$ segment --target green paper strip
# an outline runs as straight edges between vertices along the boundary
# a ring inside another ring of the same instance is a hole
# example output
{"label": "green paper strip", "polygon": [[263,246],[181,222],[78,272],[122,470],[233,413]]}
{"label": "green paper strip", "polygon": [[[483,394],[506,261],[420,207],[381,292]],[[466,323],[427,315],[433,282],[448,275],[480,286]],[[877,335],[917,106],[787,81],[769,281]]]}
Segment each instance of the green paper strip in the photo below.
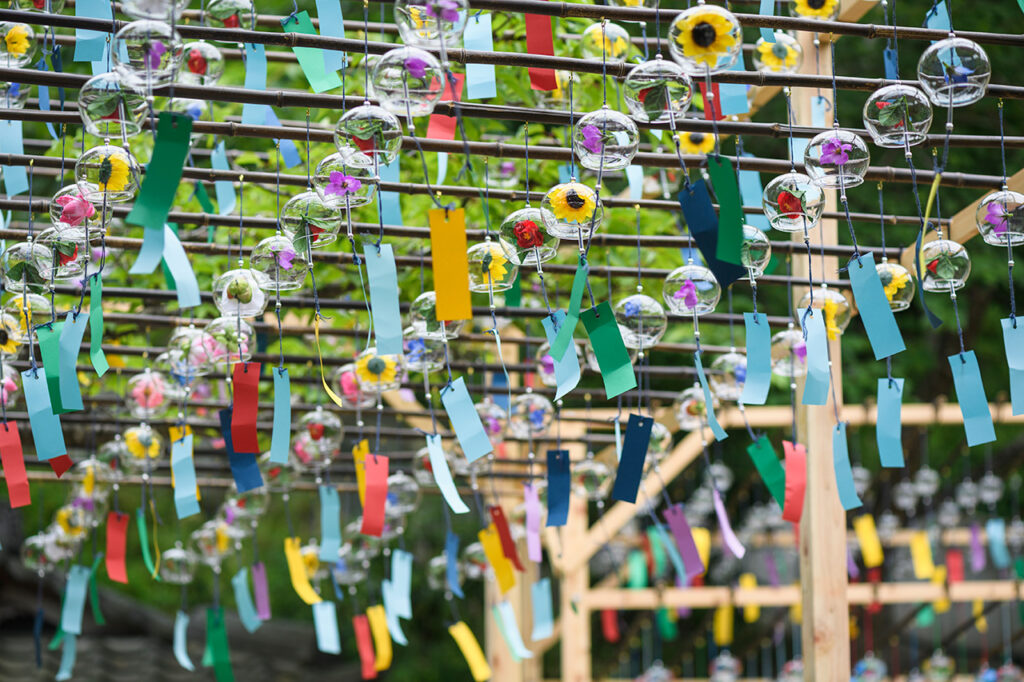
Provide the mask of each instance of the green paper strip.
{"label": "green paper strip", "polygon": [[53,414],[58,415],[69,412],[63,408],[60,393],[60,368],[59,364],[60,352],[60,337],[65,322],[54,322],[47,326],[38,328],[36,332],[39,344],[41,357]]}
{"label": "green paper strip", "polygon": [[[1016,558],[1014,563],[1016,576],[1018,580],[1024,579],[1024,558],[1020,557]],[[1024,601],[1018,601],[1018,613],[1021,623],[1024,624]],[[1024,2],[1024,0],[1019,1]]]}
{"label": "green paper strip", "polygon": [[505,306],[513,308],[521,306],[521,281],[520,276],[518,273],[512,285],[512,287],[505,292]]}
{"label": "green paper strip", "polygon": [[597,360],[608,400],[637,387],[636,377],[629,353],[624,346],[619,328],[609,303],[606,301],[582,313],[581,317],[588,335]]}
{"label": "green paper strip", "polygon": [[663,640],[670,641],[675,640],[678,635],[678,627],[676,621],[672,619],[668,609],[662,608],[657,610],[656,615],[656,619],[659,632]]}
{"label": "green paper strip", "polygon": [[631,589],[639,589],[647,587],[648,583],[648,568],[645,554],[639,550],[633,550],[629,555],[627,569],[627,586]]}
{"label": "green paper strip", "polygon": [[97,625],[105,625],[105,619],[100,608],[97,580],[97,574],[98,568],[104,556],[104,552],[99,552],[94,558],[89,579],[89,599],[94,621]]}
{"label": "green paper strip", "polygon": [[[212,214],[216,213],[214,206],[204,185],[197,180],[194,185],[195,189],[195,197],[203,211],[208,214]],[[213,243],[216,229],[216,226],[211,224],[208,228],[207,243]]]}
{"label": "green paper strip", "polygon": [[[164,277],[166,288],[170,291],[176,291],[176,286],[174,278],[168,266],[166,259],[161,260],[161,269]],[[175,224],[168,223],[167,226],[175,235],[179,235],[179,227]]]}
{"label": "green paper strip", "polygon": [[722,261],[737,265],[742,265],[741,255],[742,243],[743,213],[736,173],[732,164],[726,157],[711,157],[707,159],[709,173],[719,208],[718,233],[715,257]]}
{"label": "green paper strip", "polygon": [[234,676],[230,661],[229,648],[225,626],[223,608],[207,608],[207,641],[208,647],[211,652],[215,677],[218,682],[234,682]]}
{"label": "green paper strip", "polygon": [[663,576],[667,567],[667,555],[660,534],[656,526],[652,526],[647,529],[647,533],[655,566],[655,576]]}
{"label": "green paper strip", "polygon": [[778,503],[780,508],[784,508],[785,492],[785,471],[767,436],[762,436],[754,442],[747,446],[747,451],[761,477],[772,496]]}
{"label": "green paper strip", "polygon": [[[292,47],[293,51],[314,92],[320,93],[337,88],[342,85],[341,80],[337,73],[326,71],[323,50],[318,48]],[[288,33],[298,33],[310,35],[318,35],[306,10],[283,18],[281,22],[284,31]]]}
{"label": "green paper strip", "polygon": [[916,615],[916,624],[920,627],[927,627],[932,625],[935,620],[935,616],[934,611],[931,605],[927,605]]}
{"label": "green paper strip", "polygon": [[98,376],[102,377],[109,370],[109,365],[102,347],[105,326],[102,305],[102,277],[98,274],[92,277],[90,288],[90,308],[89,313],[90,335],[90,357],[91,363]]}
{"label": "green paper strip", "polygon": [[587,281],[589,267],[585,258],[581,253],[578,260],[578,264],[574,276],[567,315],[550,348],[550,353],[553,359],[557,362],[561,360],[572,341],[573,335],[578,324],[583,294]]}
{"label": "green paper strip", "polygon": [[153,576],[155,580],[160,581],[160,576],[155,571],[155,565],[150,552],[149,543],[148,531],[146,527],[146,521],[144,509],[139,507],[136,513],[136,524],[144,562],[149,575]]}

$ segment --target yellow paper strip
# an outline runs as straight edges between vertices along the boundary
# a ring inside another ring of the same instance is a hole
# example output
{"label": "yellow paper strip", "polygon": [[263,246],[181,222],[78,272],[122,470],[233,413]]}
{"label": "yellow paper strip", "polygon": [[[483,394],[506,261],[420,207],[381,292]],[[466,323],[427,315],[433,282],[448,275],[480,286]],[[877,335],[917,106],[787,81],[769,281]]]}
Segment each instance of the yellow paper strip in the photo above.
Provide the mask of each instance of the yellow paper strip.
{"label": "yellow paper strip", "polygon": [[365,462],[366,458],[369,453],[368,440],[364,439],[353,448],[354,463],[357,479],[358,494],[361,506],[365,505],[366,484],[365,475]]}
{"label": "yellow paper strip", "polygon": [[503,595],[516,584],[515,577],[511,563],[505,556],[502,549],[498,532],[493,523],[478,532],[478,537],[494,572],[500,590]]}
{"label": "yellow paper strip", "polygon": [[305,565],[300,552],[300,540],[296,537],[284,539],[284,547],[289,573],[293,588],[300,598],[309,606],[318,603],[323,600],[313,589],[309,581]]}
{"label": "yellow paper strip", "polygon": [[856,518],[853,523],[856,536],[861,550],[861,554],[866,568],[875,568],[881,566],[883,562],[883,551],[877,531],[875,521],[871,514],[866,514]]}
{"label": "yellow paper strip", "polygon": [[716,646],[723,647],[731,645],[733,641],[734,617],[734,609],[730,603],[716,608],[713,619],[713,636]]}
{"label": "yellow paper strip", "polygon": [[[757,605],[749,605],[743,607],[743,618],[746,623],[755,623],[760,617],[760,607]],[[739,576],[738,582],[740,588],[752,589],[757,587],[757,581],[755,573],[744,573]]]}
{"label": "yellow paper strip", "polygon": [[972,606],[972,615],[975,620],[975,626],[979,633],[983,634],[987,632],[987,620],[984,614],[984,604],[983,600],[974,600]]}
{"label": "yellow paper strip", "polygon": [[[802,624],[802,598],[790,606],[789,616],[791,623],[798,625]],[[796,586],[799,590],[799,583],[795,583]]]}
{"label": "yellow paper strip", "polygon": [[[944,564],[935,567],[931,580],[932,584],[943,585],[946,583],[947,575],[947,568]],[[932,603],[934,613],[944,613],[949,611],[951,607],[951,603],[948,596],[944,596]]]}
{"label": "yellow paper strip", "polygon": [[449,632],[456,642],[470,669],[474,682],[485,682],[492,677],[492,671],[485,657],[477,640],[469,627],[462,620],[448,627]]}
{"label": "yellow paper strip", "polygon": [[916,578],[924,580],[930,579],[934,573],[935,569],[932,556],[931,546],[927,532],[922,530],[914,533],[911,538],[910,545],[912,560]]}
{"label": "yellow paper strip", "polygon": [[467,245],[464,208],[455,210],[433,209],[428,212],[430,229],[434,284],[436,295],[436,319],[441,320],[463,320],[472,318],[472,310],[469,286],[469,269],[467,257]]}
{"label": "yellow paper strip", "polygon": [[694,542],[706,571],[709,562],[711,546],[711,537],[708,529],[701,527],[692,527],[691,532]]}
{"label": "yellow paper strip", "polygon": [[368,608],[366,613],[374,640],[375,652],[375,670],[380,671],[387,670],[390,666],[393,658],[391,637],[387,625],[386,611],[382,605],[375,605]]}
{"label": "yellow paper strip", "polygon": [[317,353],[319,362],[322,384],[326,392],[333,402],[338,406],[344,408],[345,406],[340,398],[329,386],[325,376],[319,337],[321,319],[317,314],[314,318],[313,326]]}

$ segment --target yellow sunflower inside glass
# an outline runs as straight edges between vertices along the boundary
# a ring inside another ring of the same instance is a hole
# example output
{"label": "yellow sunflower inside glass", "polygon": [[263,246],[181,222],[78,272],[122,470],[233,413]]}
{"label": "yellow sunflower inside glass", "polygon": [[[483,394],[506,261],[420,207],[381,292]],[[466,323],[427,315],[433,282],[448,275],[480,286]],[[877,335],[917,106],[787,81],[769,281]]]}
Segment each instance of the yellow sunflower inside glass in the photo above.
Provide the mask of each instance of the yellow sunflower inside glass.
{"label": "yellow sunflower inside glass", "polygon": [[795,14],[802,17],[825,19],[829,19],[835,15],[839,5],[839,0],[793,0],[792,9]]}
{"label": "yellow sunflower inside glass", "polygon": [[708,134],[697,132],[678,132],[677,136],[680,146],[681,151],[685,154],[708,154],[715,148],[715,136],[712,134]]}
{"label": "yellow sunflower inside glass", "polygon": [[0,317],[0,352],[7,354],[14,354],[18,352],[20,343],[23,336],[16,319],[10,315],[3,313]]}
{"label": "yellow sunflower inside glass", "polygon": [[306,573],[308,579],[313,580],[320,568],[321,563],[316,552],[308,549],[301,554]]}
{"label": "yellow sunflower inside glass", "polygon": [[151,429],[140,427],[135,427],[128,430],[125,435],[125,445],[130,455],[137,459],[141,459],[145,458],[154,459],[159,457],[161,449],[161,443],[158,437],[153,433]]}
{"label": "yellow sunflower inside glass", "polygon": [[98,187],[100,191],[107,191],[118,192],[126,188],[130,179],[130,166],[126,158],[122,154],[112,153],[104,156],[100,162],[98,177]]}
{"label": "yellow sunflower inside glass", "polygon": [[761,63],[770,70],[776,72],[789,70],[797,66],[799,56],[796,50],[780,40],[773,43],[758,41],[756,48],[758,58]]}
{"label": "yellow sunflower inside glass", "polygon": [[675,41],[681,48],[684,56],[700,64],[705,64],[713,69],[722,57],[727,55],[737,44],[736,28],[726,15],[709,10],[692,13],[684,17],[679,32],[675,37]]}
{"label": "yellow sunflower inside glass", "polygon": [[503,283],[508,273],[508,261],[501,246],[494,243],[488,242],[487,249],[483,259],[480,263],[482,277],[485,284],[491,285]]}
{"label": "yellow sunflower inside glass", "polygon": [[21,56],[26,54],[30,47],[28,28],[24,25],[20,24],[16,24],[9,29],[4,37],[7,51],[10,55],[17,56]]}
{"label": "yellow sunflower inside glass", "polygon": [[397,361],[391,356],[371,354],[367,354],[358,358],[356,364],[356,373],[359,380],[366,384],[386,384],[394,382],[397,377]]}
{"label": "yellow sunflower inside glass", "polygon": [[585,185],[575,182],[571,182],[555,186],[545,197],[545,202],[558,221],[579,224],[588,223],[592,218],[596,205],[596,196],[593,190]]}
{"label": "yellow sunflower inside glass", "polygon": [[70,505],[65,505],[57,510],[55,514],[55,522],[68,537],[81,537],[86,531],[86,527],[83,521],[83,515]]}
{"label": "yellow sunflower inside glass", "polygon": [[837,318],[839,313],[839,307],[838,302],[827,297],[823,303],[824,318],[828,339],[836,341],[842,333],[842,329],[839,327]]}
{"label": "yellow sunflower inside glass", "polygon": [[592,29],[585,34],[585,39],[588,43],[588,47],[590,52],[596,55],[603,55],[610,59],[622,59],[627,56],[629,49],[629,43],[624,37],[616,35],[611,35],[610,31],[602,31],[598,24],[596,30]]}
{"label": "yellow sunflower inside glass", "polygon": [[896,271],[892,275],[891,279],[888,284],[884,284],[884,292],[888,301],[892,302],[895,296],[907,285],[910,280],[909,273]]}

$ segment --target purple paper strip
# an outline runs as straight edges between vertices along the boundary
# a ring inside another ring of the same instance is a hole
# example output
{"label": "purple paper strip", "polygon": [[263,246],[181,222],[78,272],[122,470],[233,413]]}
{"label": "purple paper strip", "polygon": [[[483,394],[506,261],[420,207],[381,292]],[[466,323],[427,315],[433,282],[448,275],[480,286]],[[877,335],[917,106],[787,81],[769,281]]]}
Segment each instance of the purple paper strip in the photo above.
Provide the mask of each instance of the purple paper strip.
{"label": "purple paper strip", "polygon": [[[677,587],[683,588],[688,586],[688,579],[684,576],[675,575],[675,583]],[[691,615],[692,611],[689,607],[683,606],[677,609],[677,615],[682,618],[686,618]]]}
{"label": "purple paper strip", "polygon": [[859,568],[854,560],[852,552],[848,546],[846,556],[848,574],[851,579],[858,579],[860,574]]}
{"label": "purple paper strip", "polygon": [[720,526],[720,530],[724,543],[729,551],[738,559],[742,559],[745,554],[745,549],[739,539],[735,536],[719,493],[715,487],[713,490],[713,497],[716,514]]}
{"label": "purple paper strip", "polygon": [[694,542],[692,532],[688,523],[681,502],[664,509],[663,516],[671,531],[678,548],[686,570],[688,581],[704,573],[705,567]]}
{"label": "purple paper strip", "polygon": [[267,578],[265,565],[261,562],[257,562],[251,566],[251,577],[253,582],[254,596],[257,614],[261,620],[266,621],[271,619],[271,612]]}
{"label": "purple paper strip", "polygon": [[527,482],[524,486],[525,509],[526,517],[525,521],[527,541],[528,557],[531,561],[539,563],[542,561],[542,551],[540,533],[541,510],[539,499],[539,492],[533,484]]}
{"label": "purple paper strip", "polygon": [[768,575],[770,585],[777,588],[781,583],[777,565],[773,551],[769,550],[765,555],[765,564]]}
{"label": "purple paper strip", "polygon": [[977,573],[983,571],[986,565],[986,554],[980,536],[980,527],[978,523],[972,523],[970,530],[970,565],[973,573]]}

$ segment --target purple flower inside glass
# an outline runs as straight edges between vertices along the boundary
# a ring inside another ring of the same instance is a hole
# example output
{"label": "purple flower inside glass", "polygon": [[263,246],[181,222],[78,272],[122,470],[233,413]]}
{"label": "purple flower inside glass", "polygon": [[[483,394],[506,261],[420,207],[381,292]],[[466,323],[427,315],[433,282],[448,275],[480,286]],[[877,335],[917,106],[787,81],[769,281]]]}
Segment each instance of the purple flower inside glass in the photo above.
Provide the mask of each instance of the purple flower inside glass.
{"label": "purple flower inside glass", "polygon": [[1008,225],[1007,221],[1008,213],[1006,206],[998,202],[991,202],[986,207],[985,222],[992,226],[992,232],[996,234],[1003,234],[1007,231]]}
{"label": "purple flower inside glass", "polygon": [[276,260],[279,267],[287,271],[292,269],[293,265],[293,261],[296,256],[296,252],[290,248],[285,248],[276,252]]}
{"label": "purple flower inside glass", "polygon": [[589,151],[594,154],[601,154],[603,147],[603,135],[597,125],[585,125],[581,130],[583,138],[583,146]]}
{"label": "purple flower inside glass", "polygon": [[459,20],[459,8],[458,3],[453,0],[435,0],[427,3],[425,11],[428,16],[439,18],[445,22],[454,23]]}
{"label": "purple flower inside glass", "polygon": [[340,171],[331,171],[329,178],[329,182],[324,191],[325,194],[343,196],[357,192],[361,188],[362,184],[358,178],[345,174]]}
{"label": "purple flower inside glass", "polygon": [[167,52],[167,48],[162,41],[157,40],[148,44],[145,57],[145,64],[148,69],[155,70],[160,67],[162,56]]}
{"label": "purple flower inside glass", "polygon": [[413,78],[421,79],[425,77],[426,71],[428,65],[426,61],[418,57],[410,57],[405,60],[404,65],[407,72]]}
{"label": "purple flower inside glass", "polygon": [[852,145],[848,143],[844,143],[837,137],[825,142],[822,146],[822,150],[819,161],[823,164],[829,164],[838,166],[842,166],[849,162],[850,158],[848,152],[852,151]]}
{"label": "purple flower inside glass", "polygon": [[683,282],[678,290],[672,296],[677,300],[682,299],[684,304],[687,308],[693,308],[697,306],[698,302],[698,297],[696,291],[696,285],[693,280],[688,279]]}

